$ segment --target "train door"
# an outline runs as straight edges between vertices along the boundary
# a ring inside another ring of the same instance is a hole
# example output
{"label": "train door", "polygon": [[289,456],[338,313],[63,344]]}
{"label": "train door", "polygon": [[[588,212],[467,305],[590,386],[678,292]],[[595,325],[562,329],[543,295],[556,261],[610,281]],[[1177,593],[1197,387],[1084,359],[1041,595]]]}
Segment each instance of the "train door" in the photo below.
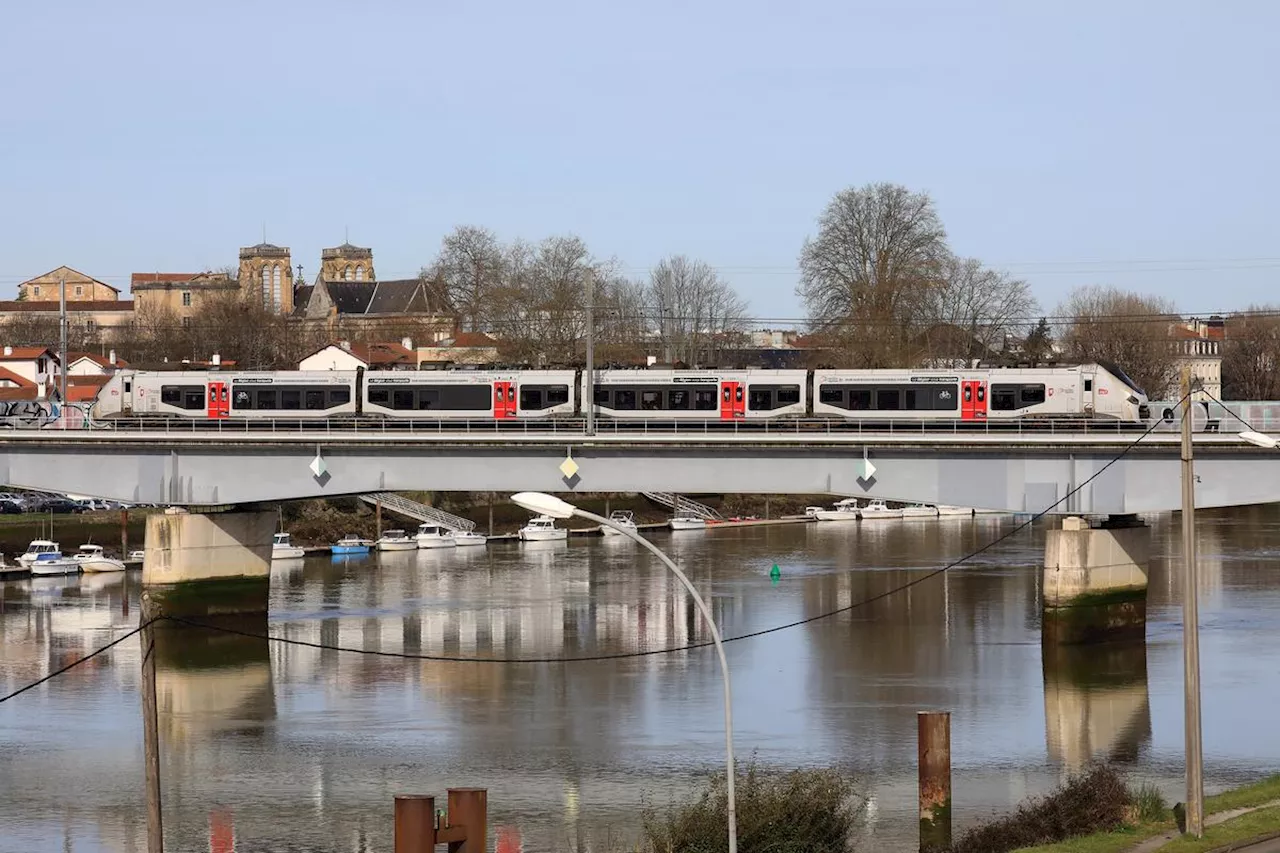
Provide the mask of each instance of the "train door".
{"label": "train door", "polygon": [[1087,417],[1091,417],[1094,413],[1095,409],[1095,389],[1096,375],[1092,372],[1082,372],[1082,392],[1081,396],[1082,410],[1083,414]]}
{"label": "train door", "polygon": [[743,383],[734,381],[722,381],[721,386],[721,401],[720,416],[722,420],[729,420],[745,418],[745,404]]}
{"label": "train door", "polygon": [[961,382],[962,405],[961,412],[963,420],[985,420],[987,415],[986,383],[980,380],[966,380]]}
{"label": "train door", "polygon": [[516,418],[516,398],[515,393],[516,383],[507,381],[495,381],[493,385],[494,391],[494,418],[499,419]]}
{"label": "train door", "polygon": [[229,417],[229,397],[226,382],[209,382],[207,386],[208,402],[207,410],[209,419],[223,419]]}

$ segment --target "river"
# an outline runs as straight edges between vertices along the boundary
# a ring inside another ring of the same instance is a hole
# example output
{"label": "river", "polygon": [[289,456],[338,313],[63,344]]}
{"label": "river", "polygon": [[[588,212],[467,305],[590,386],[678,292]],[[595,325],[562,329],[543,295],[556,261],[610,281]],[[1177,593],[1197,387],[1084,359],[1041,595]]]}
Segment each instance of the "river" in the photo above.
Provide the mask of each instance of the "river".
{"label": "river", "polygon": [[[392,796],[486,786],[493,827],[522,836],[526,850],[604,850],[634,837],[644,808],[687,796],[723,763],[721,681],[710,648],[594,662],[495,664],[406,660],[393,654],[557,658],[663,649],[707,640],[692,604],[662,567],[626,540],[576,539],[568,543],[515,544],[356,558],[312,558],[273,569],[269,629],[297,641],[392,653],[375,656],[181,629],[157,659],[166,836],[171,850],[264,850],[390,851]],[[854,775],[866,797],[859,834],[874,849],[915,849],[916,711],[951,711],[956,829],[1051,787],[1090,758],[1108,758],[1181,800],[1183,733],[1178,518],[1154,518],[1146,646],[1044,659],[1038,633],[1042,528],[1019,531],[962,566],[866,605],[798,627],[728,644],[739,757],[766,767],[837,766]],[[0,708],[0,851],[145,851],[139,641],[133,639]],[[767,526],[652,535],[708,594],[726,638],[808,618],[873,598],[977,549],[1016,526],[1012,516],[968,519]],[[1278,769],[1280,733],[1270,724],[1280,685],[1280,508],[1257,507],[1199,514],[1206,780],[1211,791]],[[132,574],[0,583],[0,694],[40,677],[137,625],[139,576]]]}

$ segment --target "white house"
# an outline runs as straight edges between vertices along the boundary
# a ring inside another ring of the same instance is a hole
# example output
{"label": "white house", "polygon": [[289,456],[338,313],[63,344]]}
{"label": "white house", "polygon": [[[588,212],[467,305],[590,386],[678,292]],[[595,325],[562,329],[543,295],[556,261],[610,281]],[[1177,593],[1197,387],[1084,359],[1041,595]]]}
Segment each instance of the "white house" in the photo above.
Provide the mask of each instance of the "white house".
{"label": "white house", "polygon": [[370,370],[411,370],[417,368],[417,357],[410,340],[406,339],[400,343],[375,343],[361,344],[344,341],[326,346],[299,361],[298,369],[304,371],[353,371],[359,368]]}
{"label": "white house", "polygon": [[0,366],[25,379],[41,387],[47,387],[56,382],[61,374],[58,355],[50,348],[34,346],[18,347],[5,345],[0,353]]}
{"label": "white house", "polygon": [[108,375],[128,366],[127,362],[117,358],[115,350],[111,350],[108,356],[102,356],[97,354],[84,352],[68,352],[67,376],[97,376]]}

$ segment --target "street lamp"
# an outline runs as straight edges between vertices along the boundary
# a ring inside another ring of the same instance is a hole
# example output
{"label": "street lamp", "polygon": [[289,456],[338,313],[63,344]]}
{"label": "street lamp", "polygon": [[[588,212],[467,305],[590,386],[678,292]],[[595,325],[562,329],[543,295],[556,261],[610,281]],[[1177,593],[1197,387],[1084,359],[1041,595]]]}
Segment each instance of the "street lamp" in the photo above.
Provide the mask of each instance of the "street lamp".
{"label": "street lamp", "polygon": [[1275,449],[1280,446],[1280,440],[1264,434],[1250,430],[1239,432],[1238,437],[1247,442],[1256,446],[1268,449]]}
{"label": "street lamp", "polygon": [[707,625],[719,658],[723,682],[726,749],[728,846],[729,853],[737,852],[735,793],[735,773],[732,724],[732,703],[729,671],[721,637],[709,607],[678,565],[663,552],[643,537],[633,528],[622,525],[612,520],[581,509],[552,495],[535,492],[523,492],[512,495],[512,501],[528,511],[560,519],[576,516],[605,525],[630,538],[654,554],[679,580],[692,597]]}

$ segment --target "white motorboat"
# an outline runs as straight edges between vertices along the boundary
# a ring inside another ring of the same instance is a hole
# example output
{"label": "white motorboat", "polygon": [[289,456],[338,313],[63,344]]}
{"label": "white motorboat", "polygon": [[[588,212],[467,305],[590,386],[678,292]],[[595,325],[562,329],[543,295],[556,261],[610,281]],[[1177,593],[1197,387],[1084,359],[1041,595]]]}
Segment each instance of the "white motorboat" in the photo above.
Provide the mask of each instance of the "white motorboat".
{"label": "white motorboat", "polygon": [[70,558],[78,563],[81,571],[86,572],[116,572],[126,570],[123,561],[107,557],[102,546],[93,544],[85,544],[80,546],[79,551]]}
{"label": "white motorboat", "polygon": [[518,532],[518,537],[521,541],[532,542],[567,540],[568,529],[556,528],[553,518],[544,515],[540,515],[533,518],[523,527]]}
{"label": "white motorboat", "polygon": [[902,508],[901,512],[903,519],[932,519],[937,518],[939,514],[937,508],[932,505],[918,504],[908,504]]}
{"label": "white motorboat", "polygon": [[857,498],[846,498],[835,503],[832,509],[817,509],[814,516],[819,522],[856,521],[861,516]]}
{"label": "white motorboat", "polygon": [[79,562],[69,557],[65,557],[59,552],[42,552],[38,558],[29,564],[32,575],[41,576],[78,574],[81,570]]}
{"label": "white motorboat", "polygon": [[452,548],[457,544],[450,529],[434,524],[424,523],[419,526],[415,539],[418,548],[423,549]]}
{"label": "white motorboat", "polygon": [[824,508],[819,506],[810,506],[805,507],[804,514],[805,518],[808,519],[817,520],[819,513],[824,511]]}
{"label": "white motorboat", "polygon": [[59,543],[48,540],[33,540],[29,545],[25,553],[18,557],[19,563],[28,568],[44,555],[45,559],[49,559],[48,555],[61,556]]}
{"label": "white motorboat", "polygon": [[[610,520],[623,527],[633,531],[638,529],[632,512],[625,510],[617,510],[612,512],[609,516]],[[601,525],[601,534],[607,537],[617,537],[625,535],[618,530],[608,525]]]}
{"label": "white motorboat", "polygon": [[900,509],[892,509],[887,506],[883,500],[873,499],[865,506],[860,509],[861,515],[863,521],[879,519],[901,519],[904,512]]}
{"label": "white motorboat", "polygon": [[291,542],[290,534],[281,532],[276,534],[273,539],[272,550],[272,560],[289,559],[297,559],[305,556],[305,552],[303,548],[293,545]]}
{"label": "white motorboat", "polygon": [[973,508],[945,505],[938,505],[937,508],[939,516],[954,517],[971,517],[974,513]]}
{"label": "white motorboat", "polygon": [[670,529],[674,531],[681,530],[700,530],[706,528],[706,520],[700,517],[686,513],[678,513],[668,521]]}
{"label": "white motorboat", "polygon": [[143,561],[145,558],[145,550],[134,550],[130,551],[128,559],[131,561]]}
{"label": "white motorboat", "polygon": [[384,532],[376,543],[377,550],[385,552],[417,550],[418,546],[416,539],[408,537],[404,531],[399,529],[392,529]]}
{"label": "white motorboat", "polygon": [[487,544],[487,536],[473,531],[453,530],[452,535],[456,546],[460,547],[471,546],[483,546]]}

